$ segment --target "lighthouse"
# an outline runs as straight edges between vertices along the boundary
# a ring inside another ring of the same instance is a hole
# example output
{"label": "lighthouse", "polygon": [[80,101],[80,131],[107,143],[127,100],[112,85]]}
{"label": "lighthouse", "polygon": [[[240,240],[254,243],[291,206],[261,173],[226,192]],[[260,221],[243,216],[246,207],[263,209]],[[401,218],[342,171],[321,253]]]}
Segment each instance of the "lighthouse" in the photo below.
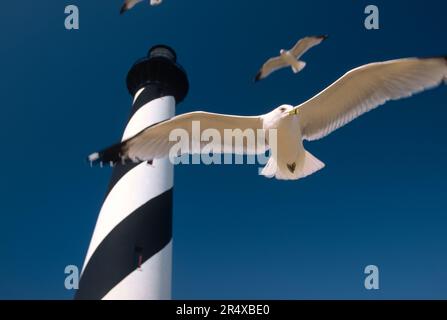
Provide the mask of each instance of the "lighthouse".
{"label": "lighthouse", "polygon": [[[167,157],[162,159],[155,159],[152,163],[116,164],[100,211],[83,266],[79,287],[74,299],[105,300],[163,300],[171,298],[172,259],[172,230],[174,167]],[[149,126],[174,116],[176,105],[186,97],[189,86],[186,73],[178,63],[175,51],[166,45],[157,45],[150,49],[147,57],[139,60],[132,66],[127,76],[127,88],[134,100],[128,122],[121,140],[129,138]]]}

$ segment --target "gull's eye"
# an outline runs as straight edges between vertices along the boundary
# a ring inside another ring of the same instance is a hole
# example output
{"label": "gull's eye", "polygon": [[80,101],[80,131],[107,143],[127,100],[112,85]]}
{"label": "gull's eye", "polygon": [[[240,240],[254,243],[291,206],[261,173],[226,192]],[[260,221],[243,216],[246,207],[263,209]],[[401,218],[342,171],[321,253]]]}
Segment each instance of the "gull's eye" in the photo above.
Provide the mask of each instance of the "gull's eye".
{"label": "gull's eye", "polygon": [[286,111],[286,108],[285,107],[281,107],[280,110],[282,112]]}

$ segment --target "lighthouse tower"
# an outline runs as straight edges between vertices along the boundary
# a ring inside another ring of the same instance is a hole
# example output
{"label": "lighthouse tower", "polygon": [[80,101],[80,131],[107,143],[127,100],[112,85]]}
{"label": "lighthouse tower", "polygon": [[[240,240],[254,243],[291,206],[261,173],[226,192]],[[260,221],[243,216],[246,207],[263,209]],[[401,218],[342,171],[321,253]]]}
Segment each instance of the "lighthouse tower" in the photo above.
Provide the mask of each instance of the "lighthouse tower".
{"label": "lighthouse tower", "polygon": [[[152,165],[145,162],[137,164],[117,164],[114,168],[106,196],[99,215],[85,260],[77,293],[74,299],[115,299],[154,300],[171,298],[172,240],[173,167],[168,158],[154,160]],[[187,95],[189,85],[185,71],[176,61],[176,54],[170,47],[159,45],[150,49],[148,56],[136,62],[130,70],[127,77],[127,87],[133,98],[132,110],[122,140],[129,138],[152,124],[174,117],[176,104],[180,103]]]}

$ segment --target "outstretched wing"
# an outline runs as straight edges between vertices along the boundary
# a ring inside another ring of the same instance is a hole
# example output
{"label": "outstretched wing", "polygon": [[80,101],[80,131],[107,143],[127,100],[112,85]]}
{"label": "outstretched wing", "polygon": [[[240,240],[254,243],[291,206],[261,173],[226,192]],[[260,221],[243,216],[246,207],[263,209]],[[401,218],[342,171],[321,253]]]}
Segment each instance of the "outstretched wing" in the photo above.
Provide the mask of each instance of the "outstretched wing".
{"label": "outstretched wing", "polygon": [[299,58],[311,48],[319,44],[326,39],[327,39],[327,35],[322,35],[318,36],[311,36],[303,38],[297,42],[293,48],[292,47],[291,52],[297,59]]}
{"label": "outstretched wing", "polygon": [[137,4],[143,1],[144,0],[125,0],[125,1],[121,8],[120,13],[121,14],[122,14],[131,9]]}
{"label": "outstretched wing", "polygon": [[215,153],[246,153],[253,154],[265,152],[265,149],[260,149],[256,145],[258,133],[262,131],[262,119],[258,116],[248,117],[218,114],[198,111],[180,115],[146,128],[131,138],[102,151],[91,154],[88,159],[92,163],[115,163],[130,160],[134,162],[149,161],[169,155],[171,149],[175,146],[180,147],[175,151],[176,156],[186,153],[200,153],[205,145]]}
{"label": "outstretched wing", "polygon": [[257,74],[255,78],[255,82],[261,80],[265,78],[275,71],[287,66],[287,65],[280,57],[276,57],[268,60],[267,61],[262,67]]}
{"label": "outstretched wing", "polygon": [[432,88],[447,80],[447,56],[437,58],[409,58],[369,64],[351,70],[330,86],[306,102],[296,107],[299,113],[300,125],[304,140],[314,140],[322,138],[363,114],[381,105],[390,100],[395,100],[413,95],[424,90]]}

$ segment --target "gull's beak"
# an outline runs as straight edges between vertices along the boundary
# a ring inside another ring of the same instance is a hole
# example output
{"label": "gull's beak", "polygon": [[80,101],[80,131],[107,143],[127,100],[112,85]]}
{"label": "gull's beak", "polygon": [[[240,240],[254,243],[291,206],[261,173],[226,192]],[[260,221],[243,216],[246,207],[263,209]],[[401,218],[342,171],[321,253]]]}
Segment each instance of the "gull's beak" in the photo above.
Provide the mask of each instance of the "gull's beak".
{"label": "gull's beak", "polygon": [[293,109],[289,112],[289,115],[298,115],[298,108],[295,108]]}

